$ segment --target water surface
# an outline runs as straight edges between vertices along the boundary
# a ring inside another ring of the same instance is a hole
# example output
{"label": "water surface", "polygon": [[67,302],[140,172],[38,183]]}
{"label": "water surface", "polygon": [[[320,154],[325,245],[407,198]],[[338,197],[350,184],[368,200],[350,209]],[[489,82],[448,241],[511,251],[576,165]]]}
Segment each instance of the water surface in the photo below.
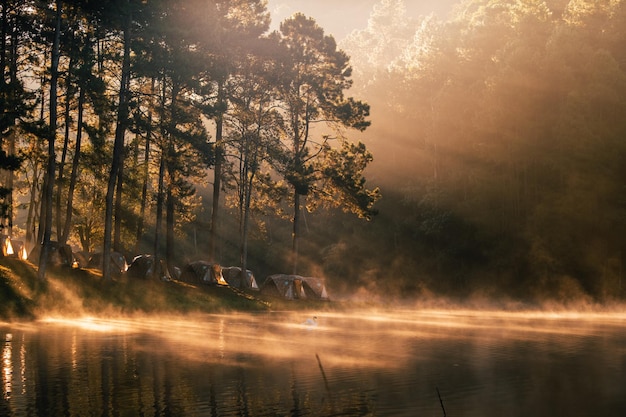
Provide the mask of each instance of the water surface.
{"label": "water surface", "polygon": [[50,319],[26,325],[9,324],[0,327],[2,341],[2,396],[0,400],[0,416],[437,416],[621,416],[626,416],[626,314],[518,313],[464,311],[405,310],[349,313],[318,313],[316,326],[302,324],[311,316],[291,313],[208,315],[189,317],[151,317],[128,319]]}

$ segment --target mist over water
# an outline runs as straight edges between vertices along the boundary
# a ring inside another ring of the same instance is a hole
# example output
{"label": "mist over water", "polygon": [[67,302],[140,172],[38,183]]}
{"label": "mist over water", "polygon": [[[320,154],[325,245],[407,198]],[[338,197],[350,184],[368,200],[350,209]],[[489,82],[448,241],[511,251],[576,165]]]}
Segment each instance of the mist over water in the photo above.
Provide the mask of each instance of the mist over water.
{"label": "mist over water", "polygon": [[128,318],[49,318],[33,324],[1,326],[0,333],[4,334],[1,415],[198,415],[202,416],[269,415],[442,416],[442,402],[447,415],[462,416],[522,415],[621,416],[626,406],[620,387],[626,386],[626,313],[534,312],[514,312],[459,310],[401,310],[380,309],[343,312],[315,312],[316,323],[311,324],[312,314],[291,312]]}

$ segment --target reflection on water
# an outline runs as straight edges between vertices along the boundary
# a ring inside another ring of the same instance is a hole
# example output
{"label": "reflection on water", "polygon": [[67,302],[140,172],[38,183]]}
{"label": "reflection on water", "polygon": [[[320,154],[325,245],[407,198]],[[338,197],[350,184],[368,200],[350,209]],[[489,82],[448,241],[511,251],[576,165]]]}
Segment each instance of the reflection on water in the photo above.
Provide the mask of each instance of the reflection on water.
{"label": "reflection on water", "polygon": [[303,326],[306,316],[286,313],[213,315],[179,318],[94,319],[67,320],[51,319],[31,324],[0,327],[0,335],[7,336],[2,347],[2,397],[0,401],[0,416],[418,416],[443,416],[443,405],[448,416],[626,416],[626,331],[626,314],[528,313],[456,311],[389,311],[344,314],[320,313],[315,327]]}
{"label": "reflection on water", "polygon": [[3,393],[5,399],[10,397],[12,389],[12,345],[10,342],[12,338],[9,333],[5,338],[4,346],[2,352],[2,369]]}

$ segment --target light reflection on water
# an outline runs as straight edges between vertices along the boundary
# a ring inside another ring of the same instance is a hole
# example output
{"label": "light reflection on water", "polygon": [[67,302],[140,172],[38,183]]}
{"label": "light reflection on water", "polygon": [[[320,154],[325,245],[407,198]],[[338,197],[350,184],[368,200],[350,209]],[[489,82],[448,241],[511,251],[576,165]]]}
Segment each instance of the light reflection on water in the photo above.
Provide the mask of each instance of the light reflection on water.
{"label": "light reflection on water", "polygon": [[12,390],[12,345],[10,342],[11,336],[5,342],[2,351],[2,368],[3,392],[4,398],[10,397]]}
{"label": "light reflection on water", "polygon": [[364,416],[443,416],[442,401],[448,416],[534,416],[551,415],[584,416],[626,416],[626,399],[622,393],[626,383],[626,313],[527,313],[426,310],[408,311],[330,312],[317,313],[317,327],[304,326],[304,313],[239,314],[205,315],[193,317],[152,317],[107,319],[87,318],[72,320],[52,318],[29,325],[7,325],[0,328],[0,335],[12,333],[12,340],[4,343],[2,357],[3,396],[0,402],[0,416],[81,416],[85,415],[202,416],[320,416],[341,415]]}

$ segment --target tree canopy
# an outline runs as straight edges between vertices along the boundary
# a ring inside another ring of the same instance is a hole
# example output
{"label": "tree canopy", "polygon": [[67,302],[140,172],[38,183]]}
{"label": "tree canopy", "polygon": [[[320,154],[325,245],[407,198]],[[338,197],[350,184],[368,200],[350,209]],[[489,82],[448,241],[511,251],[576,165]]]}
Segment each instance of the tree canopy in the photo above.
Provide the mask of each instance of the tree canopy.
{"label": "tree canopy", "polygon": [[[219,262],[224,250],[215,246],[232,241],[228,236],[217,234],[222,206],[219,193],[235,190],[237,198],[225,200],[238,209],[239,228],[247,230],[249,219],[267,207],[294,204],[282,199],[282,178],[293,178],[312,168],[308,146],[315,141],[320,144],[314,154],[332,155],[334,185],[355,197],[339,205],[364,217],[372,213],[373,196],[364,191],[363,164],[342,164],[343,152],[332,154],[334,147],[320,134],[301,136],[302,127],[318,120],[362,131],[367,125],[368,104],[342,96],[350,84],[349,56],[338,50],[332,37],[325,36],[314,20],[298,15],[282,24],[286,32],[270,34],[266,1],[210,0],[115,1],[104,4],[87,1],[71,2],[63,0],[22,2],[4,1],[0,5],[2,24],[0,103],[2,135],[0,166],[8,172],[0,190],[5,223],[12,223],[13,194],[23,193],[20,204],[28,209],[25,229],[16,230],[38,261],[40,276],[43,280],[53,241],[72,245],[75,251],[103,251],[105,261],[113,250],[131,258],[140,253],[152,254],[167,276],[178,264],[199,258]],[[190,226],[194,236],[209,230],[213,239],[209,248],[197,245],[189,252]],[[307,84],[307,99],[296,104],[293,88]],[[295,130],[299,143],[294,162],[288,162]],[[316,46],[310,51],[292,49],[305,38]],[[213,204],[207,194],[197,192],[213,179]],[[111,263],[102,261],[104,281],[112,279]],[[324,161],[319,157],[314,169],[319,179],[325,171]],[[358,148],[365,166],[372,158],[362,144]],[[196,220],[205,211],[212,212],[211,225]],[[240,247],[247,246],[248,232],[238,234]],[[239,261],[245,268],[247,253],[242,248]],[[251,202],[253,196],[268,203],[265,207]],[[14,188],[12,177],[19,171],[19,188]],[[341,135],[342,146],[348,146],[347,136]],[[289,106],[299,109],[289,115]]]}

